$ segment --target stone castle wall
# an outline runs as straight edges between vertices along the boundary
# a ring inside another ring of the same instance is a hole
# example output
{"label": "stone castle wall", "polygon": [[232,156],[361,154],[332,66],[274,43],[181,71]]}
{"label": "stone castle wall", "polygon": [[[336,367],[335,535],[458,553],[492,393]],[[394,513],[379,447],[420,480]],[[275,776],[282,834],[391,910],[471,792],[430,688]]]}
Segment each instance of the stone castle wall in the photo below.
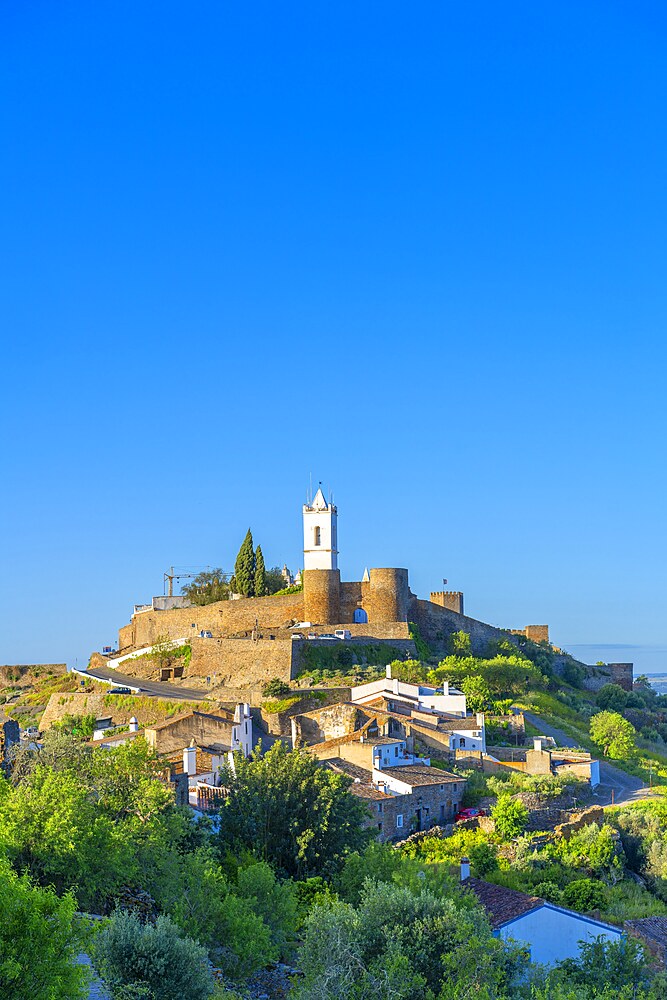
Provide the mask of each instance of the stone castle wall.
{"label": "stone castle wall", "polygon": [[508,631],[500,629],[477,620],[457,613],[439,605],[412,596],[409,608],[410,621],[415,621],[423,638],[436,649],[446,647],[448,637],[453,633],[462,630],[470,635],[472,650],[475,655],[483,655],[489,642],[510,637]]}
{"label": "stone castle wall", "polygon": [[119,630],[119,650],[144,647],[152,644],[161,636],[165,635],[172,639],[196,636],[200,630],[211,631],[214,636],[227,636],[252,630],[257,619],[261,630],[279,629],[292,621],[303,621],[303,593],[289,595],[222,601],[207,605],[164,611],[145,611],[134,615],[130,624]]}
{"label": "stone castle wall", "polygon": [[339,570],[312,569],[303,571],[303,620],[316,624],[325,624],[339,621],[341,617],[340,606],[340,594],[341,586]]}
{"label": "stone castle wall", "polygon": [[370,570],[369,607],[369,623],[374,624],[380,622],[396,622],[407,621],[409,600],[408,573],[407,569],[391,568],[376,568]]}

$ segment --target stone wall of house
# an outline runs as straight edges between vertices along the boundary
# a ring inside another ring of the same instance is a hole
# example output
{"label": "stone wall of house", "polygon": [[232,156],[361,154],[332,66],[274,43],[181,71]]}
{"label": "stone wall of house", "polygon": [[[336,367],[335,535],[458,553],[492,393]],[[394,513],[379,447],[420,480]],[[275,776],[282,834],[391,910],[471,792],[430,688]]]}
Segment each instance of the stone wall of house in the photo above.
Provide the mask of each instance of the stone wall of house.
{"label": "stone wall of house", "polygon": [[357,706],[342,701],[336,704],[310,712],[300,712],[296,720],[297,728],[297,735],[303,743],[310,744],[317,743],[352,735],[359,727],[359,719],[361,712]]}
{"label": "stone wall of house", "polygon": [[193,739],[196,744],[205,745],[212,743],[220,743],[231,746],[231,735],[232,723],[228,718],[209,713],[193,712],[170,721],[157,727],[147,727],[144,734],[146,740],[153,749],[159,752],[169,749],[175,744],[179,743],[184,747],[188,747]]}

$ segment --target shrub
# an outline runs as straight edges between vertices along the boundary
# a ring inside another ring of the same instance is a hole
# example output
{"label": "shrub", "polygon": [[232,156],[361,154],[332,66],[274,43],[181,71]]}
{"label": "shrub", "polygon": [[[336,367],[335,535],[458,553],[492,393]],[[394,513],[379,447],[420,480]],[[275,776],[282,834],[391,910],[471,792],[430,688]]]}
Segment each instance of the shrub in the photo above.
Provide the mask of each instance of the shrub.
{"label": "shrub", "polygon": [[528,809],[520,800],[512,798],[509,794],[504,794],[499,797],[496,806],[490,811],[497,831],[503,839],[511,839],[519,835],[525,830],[528,820]]}
{"label": "shrub", "polygon": [[131,996],[127,988],[134,988],[136,996],[142,996],[136,989],[142,987],[157,1000],[208,1000],[214,988],[213,978],[209,968],[206,950],[194,941],[181,935],[177,927],[168,917],[159,916],[154,924],[142,924],[134,914],[116,910],[98,934],[93,946],[93,960],[95,968],[116,996]]}
{"label": "shrub", "polygon": [[278,678],[274,678],[263,687],[262,692],[263,696],[271,698],[279,698],[279,697],[290,694],[290,688],[288,684]]}
{"label": "shrub", "polygon": [[604,906],[606,897],[605,888],[601,882],[588,878],[572,880],[562,891],[562,900],[564,905],[581,912],[588,912],[596,909],[600,909]]}
{"label": "shrub", "polygon": [[0,996],[20,1000],[34,1000],[38,997],[50,1000],[81,1000],[88,992],[85,986],[85,970],[76,964],[76,952],[80,936],[73,922],[76,901],[70,894],[59,899],[54,890],[35,887],[28,876],[17,876],[5,860],[0,861]]}

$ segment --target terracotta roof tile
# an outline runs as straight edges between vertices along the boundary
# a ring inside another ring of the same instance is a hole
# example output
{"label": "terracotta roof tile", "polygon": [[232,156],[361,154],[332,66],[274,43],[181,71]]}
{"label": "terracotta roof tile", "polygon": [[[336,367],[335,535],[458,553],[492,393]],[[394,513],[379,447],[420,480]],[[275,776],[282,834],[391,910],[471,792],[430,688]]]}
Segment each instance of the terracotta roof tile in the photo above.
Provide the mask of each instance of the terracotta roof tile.
{"label": "terracotta roof tile", "polygon": [[412,764],[392,767],[383,767],[382,772],[413,786],[436,785],[457,782],[466,782],[463,777],[454,775],[438,768],[425,765]]}
{"label": "terracotta roof tile", "polygon": [[649,945],[657,946],[662,949],[667,948],[667,917],[654,916],[652,917],[629,920],[624,922],[624,926],[645,939]]}
{"label": "terracotta roof tile", "polygon": [[488,915],[492,928],[496,929],[513,920],[544,905],[544,900],[538,897],[528,895],[522,892],[481,880],[470,876],[462,884],[465,888],[469,888],[475,893]]}

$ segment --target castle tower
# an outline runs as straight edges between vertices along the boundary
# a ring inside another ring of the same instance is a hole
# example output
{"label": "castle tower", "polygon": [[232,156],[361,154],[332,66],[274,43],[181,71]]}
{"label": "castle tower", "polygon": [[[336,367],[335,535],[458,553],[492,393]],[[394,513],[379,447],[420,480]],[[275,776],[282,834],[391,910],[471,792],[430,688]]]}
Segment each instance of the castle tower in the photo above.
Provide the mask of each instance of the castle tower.
{"label": "castle tower", "polygon": [[338,570],[337,557],[337,508],[331,503],[327,503],[320,486],[311,504],[304,504],[303,509],[304,547],[304,567],[306,571],[315,569],[320,570]]}

